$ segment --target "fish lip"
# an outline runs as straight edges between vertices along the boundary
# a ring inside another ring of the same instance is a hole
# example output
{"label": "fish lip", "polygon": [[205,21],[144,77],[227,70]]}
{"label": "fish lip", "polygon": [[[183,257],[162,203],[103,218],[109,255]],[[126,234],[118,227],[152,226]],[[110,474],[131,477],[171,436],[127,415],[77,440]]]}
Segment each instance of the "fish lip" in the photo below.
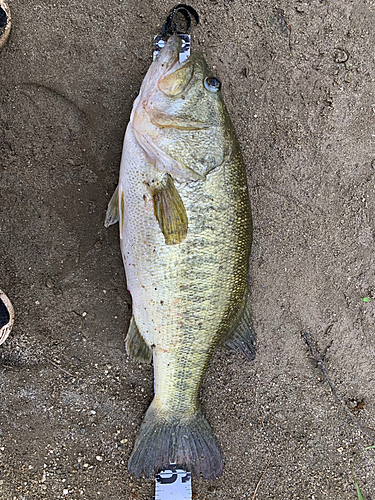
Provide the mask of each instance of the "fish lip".
{"label": "fish lip", "polygon": [[[188,58],[181,62],[179,61],[179,57],[182,41],[178,35],[172,35],[167,41],[165,46],[163,48],[158,54],[153,64],[161,62],[161,66],[165,66],[165,70],[160,78],[162,78],[185,66],[187,64],[196,59],[197,53],[193,52]],[[169,60],[162,62],[161,61],[169,56],[166,55],[170,52]]]}
{"label": "fish lip", "polygon": [[[167,58],[169,52],[169,63],[167,66],[169,67],[179,61],[179,53],[181,48],[182,42],[178,35],[171,35],[168,39],[165,45],[162,49],[158,54],[154,62],[157,63],[161,63],[162,66],[166,62],[161,62]],[[172,64],[171,63],[172,60]]]}
{"label": "fish lip", "polygon": [[[195,63],[199,56],[199,54],[197,53],[192,53],[187,59],[182,62],[179,61],[178,52],[177,57],[177,58],[169,67],[160,77],[156,83],[156,84],[159,90],[159,82],[164,78],[170,75],[171,75],[178,70],[189,64],[193,64],[193,75],[194,73],[194,67]],[[187,83],[187,88],[190,86],[191,82]]]}

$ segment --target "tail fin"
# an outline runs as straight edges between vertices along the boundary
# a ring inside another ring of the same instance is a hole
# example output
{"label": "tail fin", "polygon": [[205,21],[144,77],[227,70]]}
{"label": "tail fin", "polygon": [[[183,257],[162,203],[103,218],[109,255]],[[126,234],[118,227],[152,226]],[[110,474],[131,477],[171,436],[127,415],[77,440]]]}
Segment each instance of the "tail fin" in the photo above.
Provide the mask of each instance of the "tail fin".
{"label": "tail fin", "polygon": [[139,435],[135,443],[134,449],[128,464],[129,471],[139,477],[144,473],[147,478],[168,468],[169,464],[174,463],[197,476],[201,475],[206,479],[215,479],[221,475],[223,466],[219,447],[209,424],[200,410],[190,418],[169,420],[159,413],[152,403],[141,426]]}

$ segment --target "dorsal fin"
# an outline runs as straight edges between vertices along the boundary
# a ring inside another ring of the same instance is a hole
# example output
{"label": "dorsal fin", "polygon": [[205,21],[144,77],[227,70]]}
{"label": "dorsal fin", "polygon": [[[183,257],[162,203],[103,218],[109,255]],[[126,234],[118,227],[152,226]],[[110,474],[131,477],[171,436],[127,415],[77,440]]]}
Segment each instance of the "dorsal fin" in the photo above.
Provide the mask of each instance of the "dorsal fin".
{"label": "dorsal fin", "polygon": [[256,334],[253,328],[249,288],[247,285],[245,293],[243,305],[233,326],[229,334],[224,338],[223,343],[224,346],[230,349],[243,352],[249,360],[254,360],[256,353]]}

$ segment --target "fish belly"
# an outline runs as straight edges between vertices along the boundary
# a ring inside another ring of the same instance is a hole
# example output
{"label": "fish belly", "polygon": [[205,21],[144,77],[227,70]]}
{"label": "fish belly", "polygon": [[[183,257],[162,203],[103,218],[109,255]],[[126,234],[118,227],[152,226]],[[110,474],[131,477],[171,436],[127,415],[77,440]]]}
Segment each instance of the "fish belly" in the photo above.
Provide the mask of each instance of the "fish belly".
{"label": "fish belly", "polygon": [[188,415],[195,412],[197,407],[199,386],[206,366],[214,347],[229,330],[241,306],[247,281],[251,240],[251,217],[245,172],[239,150],[210,173],[204,181],[175,182],[188,216],[188,230],[186,239],[179,244],[167,245],[154,213],[152,198],[146,185],[160,173],[138,144],[129,123],[126,134],[120,176],[120,184],[124,197],[124,207],[121,246],[128,287],[133,299],[133,317],[143,338],[153,350],[155,383],[155,394],[154,405],[171,418],[175,415]]}

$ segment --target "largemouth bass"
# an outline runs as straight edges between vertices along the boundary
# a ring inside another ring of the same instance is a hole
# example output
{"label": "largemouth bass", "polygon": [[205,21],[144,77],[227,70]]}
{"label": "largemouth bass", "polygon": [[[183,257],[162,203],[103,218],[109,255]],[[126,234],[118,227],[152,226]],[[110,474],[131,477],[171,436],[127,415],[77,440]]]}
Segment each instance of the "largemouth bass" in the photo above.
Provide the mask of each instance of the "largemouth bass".
{"label": "largemouth bass", "polygon": [[222,472],[222,460],[220,450],[211,428],[203,414],[199,400],[199,388],[206,368],[215,346],[222,344],[241,350],[251,359],[255,356],[255,337],[251,323],[248,284],[249,262],[252,233],[252,224],[245,168],[237,139],[222,98],[218,79],[212,76],[202,55],[194,53],[183,63],[179,63],[180,38],[173,34],[150,66],[134,104],[125,136],[118,186],[109,204],[105,226],[119,221],[121,248],[128,286],[133,302],[133,313],[126,341],[127,352],[134,360],[154,363],[154,398],[145,416],[129,462],[129,470],[133,474],[150,476],[173,463],[207,479],[218,477]]}

